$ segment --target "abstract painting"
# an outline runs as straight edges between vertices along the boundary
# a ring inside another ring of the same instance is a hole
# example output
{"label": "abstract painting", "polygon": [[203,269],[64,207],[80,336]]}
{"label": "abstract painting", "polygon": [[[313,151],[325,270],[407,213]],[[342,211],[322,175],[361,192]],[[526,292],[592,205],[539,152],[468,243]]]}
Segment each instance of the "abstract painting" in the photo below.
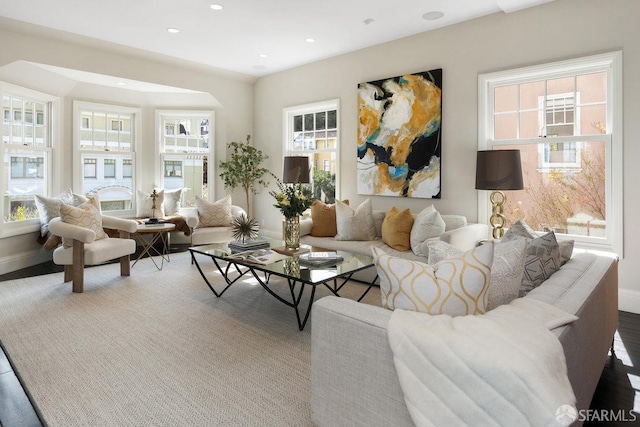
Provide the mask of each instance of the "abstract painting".
{"label": "abstract painting", "polygon": [[441,135],[442,89],[442,68],[429,71],[358,84],[358,99],[359,117],[357,143],[357,194],[425,198],[440,198],[441,192]]}

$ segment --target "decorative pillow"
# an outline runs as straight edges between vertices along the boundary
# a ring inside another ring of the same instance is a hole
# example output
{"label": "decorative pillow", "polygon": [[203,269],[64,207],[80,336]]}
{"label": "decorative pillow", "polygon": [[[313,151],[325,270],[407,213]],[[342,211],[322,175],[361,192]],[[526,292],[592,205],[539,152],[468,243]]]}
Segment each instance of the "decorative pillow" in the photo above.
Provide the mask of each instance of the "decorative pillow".
{"label": "decorative pillow", "polygon": [[179,215],[179,211],[181,206],[181,200],[183,188],[171,190],[161,189],[156,189],[156,192],[163,191],[163,210],[164,216],[168,216]]}
{"label": "decorative pillow", "polygon": [[164,216],[163,208],[164,196],[164,190],[156,191],[157,196],[155,203],[156,208],[154,213],[153,208],[153,199],[150,194],[145,193],[137,189],[136,206],[136,217],[141,218],[160,217]]}
{"label": "decorative pillow", "polygon": [[74,206],[79,206],[84,203],[85,203],[89,200],[86,196],[79,194],[73,193],[70,187],[69,189],[61,193],[58,197],[65,203]]}
{"label": "decorative pillow", "polygon": [[[527,239],[516,239],[512,241],[495,243],[494,248],[494,256],[490,276],[491,280],[488,292],[488,298],[487,311],[491,310],[502,304],[508,304],[514,299],[518,297],[523,277],[526,255]],[[429,251],[429,264],[434,264],[443,260],[456,256],[460,256],[463,252],[454,246],[442,241],[436,240],[428,243]]]}
{"label": "decorative pillow", "polygon": [[[77,207],[71,206],[63,203],[60,208],[60,217],[63,222],[90,229],[96,233],[96,240],[108,238],[102,227],[102,216],[100,212],[100,205],[97,197],[90,197],[87,202]],[[73,240],[68,238],[62,238],[63,247],[68,248],[73,247]]]}
{"label": "decorative pillow", "polygon": [[[560,248],[556,239],[554,231],[551,231],[535,239],[527,239],[527,255],[526,259],[523,279],[520,291],[520,296],[523,296],[546,280],[561,267]],[[517,239],[523,239],[524,237],[515,234],[509,235],[506,232],[503,241],[509,241]]]}
{"label": "decorative pillow", "polygon": [[560,250],[560,253],[561,265],[563,265],[571,258],[574,247],[574,240],[563,240],[559,242],[558,242]]}
{"label": "decorative pillow", "polygon": [[403,309],[424,312],[434,315],[439,314],[447,314],[453,316],[484,313],[487,309],[487,295],[494,252],[493,241],[472,249],[456,257],[441,261],[434,266],[389,255],[379,248],[372,247],[373,257],[380,280],[380,287],[383,307],[390,309]]}
{"label": "decorative pillow", "polygon": [[74,206],[78,206],[89,201],[86,197],[81,195],[72,193],[71,189],[70,189],[63,192],[55,198],[52,198],[39,195],[34,196],[36,206],[39,214],[41,227],[41,236],[45,237],[48,231],[48,225],[51,220],[52,219],[60,216],[60,206],[64,203]]}
{"label": "decorative pillow", "polygon": [[503,238],[510,239],[514,236],[519,236],[527,238],[532,239],[536,238],[536,232],[529,226],[526,223],[523,219],[519,219],[507,230]]}
{"label": "decorative pillow", "polygon": [[227,195],[223,198],[214,202],[210,202],[195,195],[195,203],[199,218],[199,222],[196,228],[218,226],[227,226],[231,225],[233,218],[231,213],[232,199],[230,195]]}
{"label": "decorative pillow", "polygon": [[356,208],[355,210],[348,205],[338,200],[336,202],[336,211],[337,233],[334,240],[348,240],[363,241],[374,240],[376,235],[372,212],[371,200],[367,199]]}
{"label": "decorative pillow", "polygon": [[431,205],[416,215],[414,223],[410,233],[410,244],[414,254],[427,256],[427,254],[423,254],[422,247],[423,243],[430,238],[437,237],[445,231],[446,226],[444,221],[433,205]]}
{"label": "decorative pillow", "polygon": [[39,214],[41,227],[41,236],[45,236],[48,231],[48,225],[51,220],[52,219],[60,216],[60,207],[64,202],[59,198],[51,198],[38,195],[34,196],[36,206]]}
{"label": "decorative pillow", "polygon": [[410,209],[405,209],[401,211],[395,207],[392,207],[386,214],[382,224],[382,228],[381,232],[383,242],[395,249],[399,251],[407,251],[411,249],[410,240],[410,234],[414,223],[414,219]]}
{"label": "decorative pillow", "polygon": [[[310,208],[311,212],[312,222],[311,236],[320,237],[333,237],[337,234],[336,213],[336,209],[335,204],[326,204],[319,200],[314,200],[314,201]],[[348,205],[350,201],[346,200],[342,202]]]}

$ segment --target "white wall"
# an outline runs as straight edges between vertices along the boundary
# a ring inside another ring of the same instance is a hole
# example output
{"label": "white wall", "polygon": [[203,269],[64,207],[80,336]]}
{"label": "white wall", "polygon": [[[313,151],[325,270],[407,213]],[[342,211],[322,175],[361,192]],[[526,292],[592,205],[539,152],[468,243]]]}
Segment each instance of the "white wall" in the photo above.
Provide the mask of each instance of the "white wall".
{"label": "white wall", "polygon": [[[54,182],[55,192],[72,186],[72,101],[76,99],[97,102],[111,102],[127,106],[142,107],[142,155],[145,160],[140,185],[149,189],[154,183],[154,173],[159,164],[153,161],[155,108],[213,109],[215,113],[215,131],[214,136],[216,161],[226,157],[226,143],[233,140],[244,140],[247,134],[252,133],[253,114],[253,79],[243,75],[225,72],[157,56],[147,55],[127,49],[116,50],[112,47],[97,48],[85,45],[87,40],[73,37],[56,32],[44,32],[33,26],[19,24],[2,19],[0,23],[0,38],[2,45],[0,52],[0,80],[48,93],[61,96],[63,130],[58,162],[54,165],[54,175],[61,177]],[[146,94],[76,82],[16,61],[27,61],[175,87],[206,93],[192,95]],[[50,259],[51,254],[43,251],[36,241],[37,232],[0,239],[0,274],[8,272]],[[215,173],[210,179],[215,183],[215,195],[220,198],[226,191]]]}
{"label": "white wall", "polygon": [[[640,280],[634,266],[640,263],[640,224],[636,214],[640,209],[640,199],[636,185],[640,178],[640,170],[635,163],[640,157],[640,145],[636,142],[640,131],[640,24],[640,3],[636,0],[556,0],[550,3],[510,14],[500,13],[347,54],[264,77],[256,82],[254,91],[255,139],[270,155],[270,168],[277,173],[282,170],[282,148],[283,144],[282,109],[290,106],[335,98],[340,98],[341,157],[339,197],[350,199],[352,205],[357,205],[366,198],[356,194],[355,179],[356,127],[357,119],[356,88],[358,83],[443,67],[442,174],[442,199],[404,199],[376,196],[372,197],[374,208],[385,209],[398,205],[417,211],[432,202],[440,212],[465,214],[471,222],[477,219],[477,193],[474,187],[477,144],[477,76],[482,73],[618,50],[623,50],[624,104],[624,206],[625,256],[620,265],[620,309],[640,313]],[[263,191],[255,200],[256,212],[263,212],[267,228],[280,229],[279,217],[267,192]]]}

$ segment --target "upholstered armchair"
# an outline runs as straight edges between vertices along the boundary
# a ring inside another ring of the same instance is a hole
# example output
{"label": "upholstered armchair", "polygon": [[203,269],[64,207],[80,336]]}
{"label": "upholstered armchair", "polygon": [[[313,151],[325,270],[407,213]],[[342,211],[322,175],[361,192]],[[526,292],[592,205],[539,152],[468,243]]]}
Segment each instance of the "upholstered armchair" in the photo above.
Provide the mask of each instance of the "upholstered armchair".
{"label": "upholstered armchair", "polygon": [[53,260],[56,265],[64,265],[64,282],[72,281],[72,290],[76,293],[82,293],[84,282],[84,266],[100,264],[116,258],[120,258],[120,276],[130,276],[130,255],[136,252],[136,243],[134,239],[129,238],[131,233],[135,233],[137,226],[136,221],[108,216],[101,216],[101,227],[119,231],[119,238],[109,238],[100,227],[88,227],[84,225],[78,225],[63,221],[60,217],[54,218],[49,222],[49,230],[52,234],[62,237],[64,244],[56,248],[53,254]]}

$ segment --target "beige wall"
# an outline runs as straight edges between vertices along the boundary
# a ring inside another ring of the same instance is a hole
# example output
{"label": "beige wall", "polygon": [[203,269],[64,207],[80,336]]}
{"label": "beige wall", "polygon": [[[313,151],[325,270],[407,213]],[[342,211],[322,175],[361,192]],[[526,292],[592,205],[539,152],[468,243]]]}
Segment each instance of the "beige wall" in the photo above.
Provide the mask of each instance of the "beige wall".
{"label": "beige wall", "polygon": [[[640,280],[634,266],[640,263],[640,223],[634,214],[640,210],[640,198],[635,184],[640,178],[640,170],[634,163],[640,156],[640,144],[635,143],[640,132],[640,27],[637,20],[640,15],[640,3],[636,0],[556,0],[550,3],[510,14],[501,13],[395,41],[264,77],[256,81],[254,94],[255,136],[262,148],[270,152],[270,168],[276,172],[282,169],[282,108],[335,98],[340,98],[340,171],[339,198],[348,199],[355,205],[366,198],[356,194],[355,178],[356,128],[357,118],[356,89],[357,83],[443,67],[442,174],[442,199],[401,199],[377,196],[371,197],[375,209],[387,209],[394,205],[406,206],[417,212],[432,202],[440,212],[465,214],[471,222],[477,219],[477,193],[474,187],[475,162],[477,146],[477,74],[618,50],[623,50],[624,104],[624,208],[625,256],[620,265],[620,308],[640,313]],[[256,212],[275,212],[270,198],[265,191],[256,198]],[[264,215],[267,228],[279,229],[279,216]]]}
{"label": "beige wall", "polygon": [[[215,158],[226,158],[226,143],[232,140],[244,140],[247,134],[252,133],[253,91],[253,79],[243,75],[217,71],[170,59],[153,57],[128,50],[122,52],[83,45],[87,41],[79,38],[77,42],[57,39],[58,35],[67,39],[70,37],[53,32],[49,35],[40,35],[37,28],[25,25],[16,27],[15,22],[0,20],[0,80],[61,97],[62,117],[61,147],[54,162],[54,194],[72,185],[72,126],[73,100],[109,103],[142,108],[142,116],[142,173],[137,184],[141,189],[150,188],[154,185],[159,162],[154,161],[154,136],[155,108],[213,109],[215,113]],[[175,87],[204,92],[191,95],[135,92],[82,83],[56,75],[20,61],[27,61]],[[42,251],[34,233],[0,239],[0,274],[22,268],[50,258],[51,254]],[[219,179],[215,179],[215,195],[221,197],[226,193]],[[236,197],[238,203],[244,199]]]}

